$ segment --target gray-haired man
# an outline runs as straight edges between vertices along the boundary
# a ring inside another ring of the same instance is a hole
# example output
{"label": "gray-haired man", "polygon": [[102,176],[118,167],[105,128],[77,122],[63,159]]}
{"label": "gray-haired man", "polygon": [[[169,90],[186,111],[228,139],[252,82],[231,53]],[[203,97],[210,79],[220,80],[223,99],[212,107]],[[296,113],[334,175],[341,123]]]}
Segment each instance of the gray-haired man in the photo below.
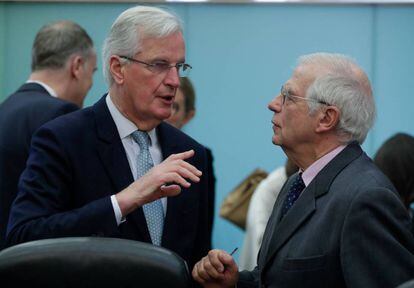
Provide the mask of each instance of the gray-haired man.
{"label": "gray-haired man", "polygon": [[8,228],[8,240],[10,244],[41,238],[69,236],[106,236],[145,241],[171,249],[188,261],[190,267],[209,249],[207,191],[207,161],[204,147],[177,129],[163,122],[171,113],[174,97],[179,84],[179,77],[192,67],[185,63],[185,48],[180,21],[176,16],[162,9],[140,6],[127,9],[115,21],[104,44],[103,53],[104,73],[109,85],[109,93],[101,98],[95,105],[50,122],[39,130],[34,137],[28,164],[21,177],[19,194],[13,206]]}
{"label": "gray-haired man", "polygon": [[283,85],[281,92],[269,105],[269,109],[274,112],[272,142],[283,149],[287,156],[301,169],[289,178],[278,196],[264,234],[256,268],[252,271],[238,272],[233,258],[224,251],[213,250],[196,265],[193,271],[194,278],[206,287],[241,287],[276,287],[280,288],[313,287],[392,288],[414,277],[414,239],[409,229],[410,219],[394,187],[372,162],[360,147],[374,121],[375,106],[369,81],[362,69],[349,58],[338,54],[317,53],[301,57],[292,77]]}

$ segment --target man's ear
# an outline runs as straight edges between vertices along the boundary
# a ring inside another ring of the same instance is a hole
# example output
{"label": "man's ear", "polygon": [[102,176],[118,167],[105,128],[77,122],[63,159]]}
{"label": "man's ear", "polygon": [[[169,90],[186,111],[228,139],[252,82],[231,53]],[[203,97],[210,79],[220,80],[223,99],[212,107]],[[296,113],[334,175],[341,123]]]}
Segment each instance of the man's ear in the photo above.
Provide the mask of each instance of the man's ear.
{"label": "man's ear", "polygon": [[316,132],[320,132],[331,131],[335,130],[340,118],[340,110],[335,106],[326,106],[323,111],[320,111],[318,116],[319,120],[318,124],[316,128]]}
{"label": "man's ear", "polygon": [[195,114],[195,110],[192,110],[188,112],[183,120],[182,126],[183,125],[187,124],[190,120],[194,118]]}
{"label": "man's ear", "polygon": [[117,84],[122,84],[124,81],[124,64],[123,66],[119,57],[115,55],[112,55],[109,60],[109,69],[112,76],[114,80]]}
{"label": "man's ear", "polygon": [[70,70],[71,74],[74,78],[78,80],[82,78],[83,77],[83,73],[85,61],[83,57],[78,55],[75,55],[70,61]]}

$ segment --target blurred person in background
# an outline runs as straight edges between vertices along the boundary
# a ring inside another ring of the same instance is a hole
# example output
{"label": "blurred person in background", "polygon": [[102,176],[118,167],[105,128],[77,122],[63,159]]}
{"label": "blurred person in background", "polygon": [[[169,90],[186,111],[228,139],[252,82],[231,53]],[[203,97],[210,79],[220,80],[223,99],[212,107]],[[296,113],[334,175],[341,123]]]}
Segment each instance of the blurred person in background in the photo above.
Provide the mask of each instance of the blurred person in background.
{"label": "blurred person in background", "polygon": [[[398,133],[386,140],[378,150],[374,158],[374,162],[387,177],[389,178],[396,188],[406,208],[409,212],[413,220],[413,209],[412,205],[414,200],[414,137],[405,133]],[[414,220],[412,222],[412,230],[414,233]]]}
{"label": "blurred person in background", "polygon": [[93,41],[84,29],[76,23],[69,21],[59,21],[42,26],[35,38],[32,49],[32,62],[31,67],[32,71],[27,82],[5,100],[0,106],[0,248],[4,245],[7,224],[11,205],[17,194],[18,179],[25,167],[29,152],[31,139],[34,132],[45,123],[57,117],[81,108],[84,100],[93,83],[93,74],[96,70],[96,55],[93,45]]}

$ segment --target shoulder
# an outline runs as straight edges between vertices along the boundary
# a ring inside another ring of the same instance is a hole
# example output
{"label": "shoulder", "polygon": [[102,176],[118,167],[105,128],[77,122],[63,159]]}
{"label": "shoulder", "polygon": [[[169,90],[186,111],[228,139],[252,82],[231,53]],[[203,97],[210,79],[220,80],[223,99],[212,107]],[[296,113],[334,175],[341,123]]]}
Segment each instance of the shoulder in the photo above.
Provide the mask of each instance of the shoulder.
{"label": "shoulder", "polygon": [[352,162],[340,172],[336,180],[341,181],[345,184],[345,182],[348,183],[345,187],[352,187],[356,190],[370,190],[376,187],[386,188],[387,189],[396,192],[394,187],[387,177],[382,173],[367,155],[364,153]]}
{"label": "shoulder", "polygon": [[182,131],[176,128],[165,122],[162,122],[157,128],[157,132],[161,142],[168,139],[168,141],[174,141],[179,146],[188,147],[192,149],[202,150],[205,154],[206,149],[204,146],[194,139]]}
{"label": "shoulder", "polygon": [[392,205],[400,206],[402,203],[396,190],[392,184],[372,162],[370,158],[364,153],[341,170],[332,182],[329,188],[328,198],[334,201],[329,202],[336,207],[338,214],[343,213],[348,215],[356,213],[351,211],[374,206],[383,208]]}
{"label": "shoulder", "polygon": [[84,108],[70,113],[64,114],[48,122],[41,127],[40,130],[48,130],[59,135],[77,135],[76,138],[77,138],[81,135],[85,135],[91,132],[91,128],[94,124],[94,119],[92,116],[91,108]]}

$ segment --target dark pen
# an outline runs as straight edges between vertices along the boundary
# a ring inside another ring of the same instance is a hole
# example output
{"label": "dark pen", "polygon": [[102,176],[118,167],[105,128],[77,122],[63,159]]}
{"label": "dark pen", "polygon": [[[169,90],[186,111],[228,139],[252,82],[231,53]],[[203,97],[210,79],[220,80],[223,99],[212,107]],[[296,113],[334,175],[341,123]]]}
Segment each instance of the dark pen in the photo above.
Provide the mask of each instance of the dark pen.
{"label": "dark pen", "polygon": [[231,257],[238,249],[238,247],[237,247],[235,248],[234,248],[232,252],[230,254]]}

